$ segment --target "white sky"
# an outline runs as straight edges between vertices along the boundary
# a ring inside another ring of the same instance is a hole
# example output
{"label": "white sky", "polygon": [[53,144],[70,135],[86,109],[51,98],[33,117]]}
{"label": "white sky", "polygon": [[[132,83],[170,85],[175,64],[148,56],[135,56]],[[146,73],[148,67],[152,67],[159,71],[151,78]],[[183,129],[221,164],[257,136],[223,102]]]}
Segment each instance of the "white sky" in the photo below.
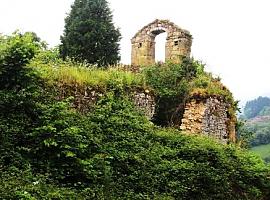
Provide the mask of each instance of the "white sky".
{"label": "white sky", "polygon": [[[223,83],[232,91],[236,99],[244,101],[251,99],[260,95],[270,95],[270,0],[168,0],[164,1],[152,0],[108,0],[114,16],[115,25],[120,28],[122,34],[121,47],[122,62],[127,64],[130,63],[130,57],[131,47],[130,40],[137,31],[157,18],[162,19],[168,19],[181,27],[190,31],[194,38],[192,48],[192,55],[207,64],[207,70],[222,78]],[[9,34],[18,29],[25,31],[32,31],[37,33],[39,37],[48,42],[52,46],[58,45],[60,36],[63,31],[65,15],[70,11],[70,6],[74,0],[0,0],[0,33]],[[160,60],[164,57],[164,33],[157,40],[157,59]]]}

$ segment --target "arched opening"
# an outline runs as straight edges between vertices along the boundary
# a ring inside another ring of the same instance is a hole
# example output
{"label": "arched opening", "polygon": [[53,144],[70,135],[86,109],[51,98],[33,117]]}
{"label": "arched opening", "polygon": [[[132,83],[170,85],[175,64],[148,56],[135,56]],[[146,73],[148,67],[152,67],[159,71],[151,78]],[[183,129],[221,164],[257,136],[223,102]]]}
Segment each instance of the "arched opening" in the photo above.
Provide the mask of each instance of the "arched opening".
{"label": "arched opening", "polygon": [[159,34],[155,37],[155,62],[160,62],[164,63],[165,62],[166,52],[166,42],[167,34],[168,33],[164,32]]}
{"label": "arched opening", "polygon": [[192,37],[189,32],[182,29],[173,23],[167,20],[161,20],[157,19],[145,26],[137,32],[131,40],[132,45],[131,60],[131,64],[135,66],[147,66],[152,65],[159,61],[165,62],[167,60],[171,60],[171,62],[178,63],[182,62],[181,57],[188,57],[190,54],[192,41]]}

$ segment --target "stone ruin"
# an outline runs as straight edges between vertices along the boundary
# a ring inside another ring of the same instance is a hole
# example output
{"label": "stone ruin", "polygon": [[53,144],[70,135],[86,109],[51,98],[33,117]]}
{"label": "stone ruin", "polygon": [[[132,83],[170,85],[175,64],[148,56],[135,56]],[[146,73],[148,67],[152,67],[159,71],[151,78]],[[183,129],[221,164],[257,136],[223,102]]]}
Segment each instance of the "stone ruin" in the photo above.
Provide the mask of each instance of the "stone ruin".
{"label": "stone ruin", "polygon": [[[92,112],[97,102],[104,94],[103,92],[98,91],[94,88],[85,86],[86,87],[79,87],[72,85],[64,84],[60,84],[58,90],[59,94],[57,95],[56,99],[61,100],[63,100],[70,96],[74,97],[73,101],[71,103],[71,107],[75,108],[76,109],[82,113],[85,113]],[[130,100],[134,103],[136,107],[142,111],[149,120],[152,119],[155,113],[156,105],[154,94],[153,95],[150,91],[146,90],[145,91],[141,90],[142,91],[137,91],[129,92],[129,96]]]}
{"label": "stone ruin", "polygon": [[[230,105],[223,100],[214,96],[206,98],[192,98],[186,103],[183,117],[181,120],[180,129],[188,133],[195,134],[202,134],[213,138],[223,143],[227,143],[230,141],[235,142],[235,123],[236,121],[235,116],[230,116],[228,111],[232,105]],[[131,41],[132,45],[131,66],[146,66],[155,64],[155,37],[161,33],[166,32],[167,36],[165,48],[165,61],[170,61],[176,63],[181,63],[183,57],[189,57],[191,52],[192,38],[191,34],[186,30],[182,29],[173,23],[167,20],[159,20],[157,19],[137,32]],[[153,117],[155,104],[153,102],[154,97],[149,98],[149,96],[134,96],[138,98],[135,101],[137,106],[143,108],[149,118]],[[151,103],[148,103],[149,99]]]}
{"label": "stone ruin", "polygon": [[228,109],[232,106],[220,98],[214,97],[209,97],[207,98],[191,98],[188,103],[186,103],[185,109],[180,129],[189,133],[196,134],[202,134],[213,138],[219,141],[224,144],[230,141],[235,142],[235,120],[234,116],[229,116]]}
{"label": "stone ruin", "polygon": [[180,63],[182,57],[188,57],[190,56],[192,41],[192,37],[190,33],[186,30],[182,29],[173,23],[167,20],[158,20],[158,19],[139,30],[131,40],[132,46],[131,65],[136,66],[143,66],[155,64],[155,37],[160,34],[166,32],[167,34],[167,41],[165,47],[165,61],[171,61],[175,63]]}
{"label": "stone ruin", "polygon": [[[222,98],[212,97],[205,98],[191,97],[185,105],[184,115],[179,125],[181,130],[187,133],[196,134],[202,134],[213,138],[223,143],[227,143],[230,141],[235,142],[235,119],[227,113],[231,105],[226,102]],[[81,88],[74,88],[69,85],[62,85],[59,90],[59,94],[58,99],[64,99],[69,96],[75,97],[71,105],[71,106],[83,113],[87,113],[92,111],[98,99],[104,95],[102,92],[98,92],[94,89],[90,87]],[[154,94],[147,91],[134,91],[130,93],[130,100],[133,101],[137,108],[141,110],[149,120],[153,119],[156,110],[157,104]]]}
{"label": "stone ruin", "polygon": [[[186,102],[183,117],[177,126],[186,133],[205,135],[216,139],[222,143],[235,142],[235,116],[230,116],[229,110],[232,105],[228,104],[224,99],[215,96],[203,97],[193,96]],[[170,60],[176,63],[181,63],[181,56],[190,56],[192,38],[188,31],[182,29],[167,20],[155,20],[155,21],[146,26],[136,34],[132,40],[132,65],[138,67],[155,63],[155,42],[154,42],[156,35],[166,31],[168,35],[166,45],[166,60]],[[62,85],[60,88],[59,100],[69,96],[73,96],[74,100],[72,104],[73,107],[84,113],[91,112],[99,97],[103,96],[103,92],[98,92],[92,87],[79,88],[67,85]],[[145,91],[134,91],[129,94],[131,101],[133,101],[136,106],[143,111],[148,119],[153,119],[158,105],[154,94],[147,90]]]}

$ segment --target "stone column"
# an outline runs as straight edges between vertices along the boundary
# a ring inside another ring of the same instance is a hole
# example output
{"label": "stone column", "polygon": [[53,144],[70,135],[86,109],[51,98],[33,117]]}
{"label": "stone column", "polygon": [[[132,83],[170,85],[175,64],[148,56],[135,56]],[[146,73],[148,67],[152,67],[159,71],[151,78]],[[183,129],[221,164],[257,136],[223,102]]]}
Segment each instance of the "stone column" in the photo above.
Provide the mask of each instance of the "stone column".
{"label": "stone column", "polygon": [[175,32],[172,36],[168,37],[166,45],[166,61],[170,61],[169,60],[175,63],[181,63],[182,61],[182,57],[188,57],[190,56],[191,48],[191,40],[188,39],[182,36],[181,33]]}
{"label": "stone column", "polygon": [[141,40],[137,40],[132,43],[132,56],[131,54],[132,60],[132,65],[139,66],[147,65],[151,65],[155,63],[155,42],[153,37],[148,36]]}

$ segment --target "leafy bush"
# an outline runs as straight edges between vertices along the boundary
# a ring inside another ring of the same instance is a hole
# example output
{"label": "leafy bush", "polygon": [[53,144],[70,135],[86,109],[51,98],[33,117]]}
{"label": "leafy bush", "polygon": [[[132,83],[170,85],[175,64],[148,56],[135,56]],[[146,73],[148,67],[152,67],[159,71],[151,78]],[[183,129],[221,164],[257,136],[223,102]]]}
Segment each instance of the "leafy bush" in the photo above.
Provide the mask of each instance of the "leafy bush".
{"label": "leafy bush", "polygon": [[0,158],[2,165],[7,167],[12,165],[17,167],[21,167],[27,165],[24,161],[20,153],[20,147],[25,141],[25,133],[27,133],[36,122],[35,120],[38,115],[38,110],[35,101],[40,101],[45,97],[41,97],[40,92],[39,82],[34,72],[26,66],[35,55],[35,53],[41,50],[42,45],[34,33],[27,33],[23,34],[16,32],[10,36],[4,36],[1,41],[0,47],[1,51],[0,64],[0,106],[1,110],[0,115],[0,139],[1,137],[0,146]]}
{"label": "leafy bush", "polygon": [[203,70],[203,66],[198,64],[196,61],[185,58],[182,64],[164,63],[166,64],[160,65],[158,64],[154,66],[145,68],[143,72],[145,75],[147,84],[153,88],[158,98],[157,100],[158,104],[156,114],[154,117],[154,123],[161,125],[176,125],[180,123],[179,121],[182,117],[184,107],[185,103],[185,100],[189,98],[189,92],[191,89],[190,81],[195,78],[200,71]]}
{"label": "leafy bush", "polygon": [[251,146],[257,146],[266,144],[270,144],[270,127],[265,127],[265,128],[258,130],[250,142]]}
{"label": "leafy bush", "polygon": [[[31,165],[50,170],[45,174],[51,174],[50,179],[54,179],[59,185],[83,191],[78,194],[101,199],[105,198],[140,199],[166,198],[177,199],[180,195],[181,199],[223,199],[227,198],[234,199],[257,199],[268,195],[270,185],[268,180],[269,170],[261,160],[232,146],[224,146],[205,138],[186,135],[174,129],[163,129],[155,128],[143,115],[138,113],[132,104],[122,96],[110,94],[100,100],[94,112],[82,118],[78,118],[79,123],[74,119],[69,121],[70,116],[60,115],[59,119],[52,117],[59,126],[59,120],[66,125],[60,127],[70,126],[77,131],[73,134],[69,132],[70,128],[65,131],[58,130],[45,140],[40,134],[34,136],[34,142],[43,138],[42,142],[37,142],[37,146],[31,145],[31,149],[40,151],[29,153],[33,156],[32,160],[37,157],[37,163]],[[49,116],[55,116],[51,113],[60,113],[63,108],[58,107],[58,112],[50,112]],[[50,119],[47,124],[55,124]],[[43,170],[38,173],[45,173]]]}
{"label": "leafy bush", "polygon": [[270,156],[269,156],[265,158],[264,157],[264,161],[267,163],[270,163]]}
{"label": "leafy bush", "polygon": [[7,170],[0,170],[0,176],[1,180],[0,187],[0,195],[1,199],[16,199],[33,200],[42,199],[46,200],[57,199],[61,200],[70,199],[83,199],[83,197],[78,194],[76,190],[71,188],[65,187],[61,187],[55,184],[43,175],[37,175],[32,173],[30,169],[21,170],[21,169],[14,168]]}
{"label": "leafy bush", "polygon": [[0,89],[19,87],[24,84],[28,84],[29,78],[32,78],[30,74],[27,74],[27,70],[26,66],[38,51],[42,49],[43,44],[37,37],[34,33],[27,32],[29,33],[22,34],[18,32],[14,32],[11,36],[3,36],[0,45]]}
{"label": "leafy bush", "polygon": [[[18,54],[17,59],[9,60],[9,64],[1,63],[1,69],[8,67],[15,71],[21,71],[15,76],[19,81],[23,77],[28,77],[27,81],[17,87],[11,78],[7,86],[0,88],[0,179],[0,198],[6,199],[171,199],[268,199],[270,189],[270,169],[257,157],[231,145],[222,145],[206,138],[187,135],[174,129],[156,127],[130,102],[122,90],[116,89],[105,93],[97,103],[93,112],[86,114],[82,114],[71,108],[68,101],[55,101],[55,95],[42,77],[46,76],[46,70],[42,71],[37,67],[25,67],[32,55],[24,61],[24,54]],[[187,67],[172,65],[172,79],[164,80],[158,79],[159,75],[166,76],[168,69],[161,69],[153,75],[150,83],[156,90],[160,96],[167,95],[174,97],[187,92],[186,88],[179,87],[187,84],[187,80],[193,80],[200,70],[190,62]],[[24,41],[14,43],[17,49],[31,50],[33,46]],[[10,45],[4,52],[10,52],[14,45]],[[110,85],[117,88],[121,81]],[[2,61],[9,57],[1,56]]]}
{"label": "leafy bush", "polygon": [[269,122],[266,118],[266,120],[258,121],[260,120],[256,121],[252,122],[253,121],[247,121],[244,125],[242,130],[244,130],[247,132],[253,133],[251,138],[249,140],[249,145],[253,147],[270,143],[270,127]]}

